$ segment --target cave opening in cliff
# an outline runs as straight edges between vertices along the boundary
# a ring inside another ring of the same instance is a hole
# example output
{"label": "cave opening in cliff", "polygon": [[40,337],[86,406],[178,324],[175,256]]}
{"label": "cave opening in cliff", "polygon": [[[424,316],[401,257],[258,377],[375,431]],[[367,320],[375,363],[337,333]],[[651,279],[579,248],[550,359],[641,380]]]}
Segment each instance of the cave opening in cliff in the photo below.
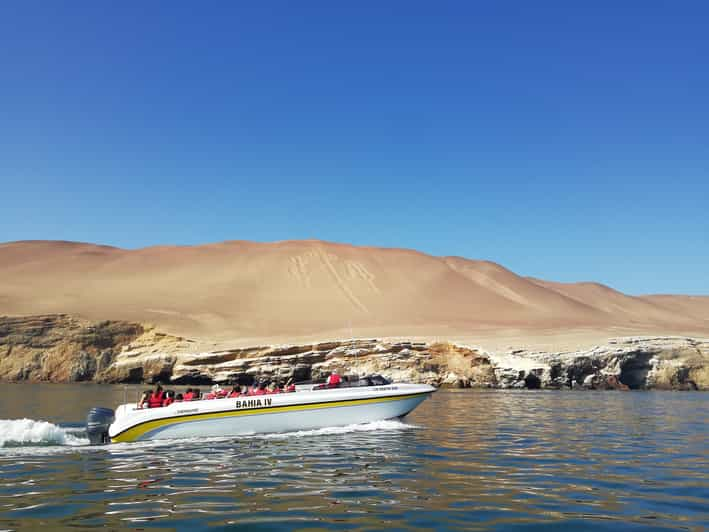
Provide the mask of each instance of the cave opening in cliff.
{"label": "cave opening in cliff", "polygon": [[531,372],[526,375],[524,379],[525,387],[528,389],[541,389],[541,379],[537,375]]}
{"label": "cave opening in cliff", "polygon": [[620,365],[620,370],[619,381],[623,384],[627,385],[630,389],[644,389],[647,385],[647,377],[652,367],[649,361],[653,357],[652,353],[639,352],[635,353]]}

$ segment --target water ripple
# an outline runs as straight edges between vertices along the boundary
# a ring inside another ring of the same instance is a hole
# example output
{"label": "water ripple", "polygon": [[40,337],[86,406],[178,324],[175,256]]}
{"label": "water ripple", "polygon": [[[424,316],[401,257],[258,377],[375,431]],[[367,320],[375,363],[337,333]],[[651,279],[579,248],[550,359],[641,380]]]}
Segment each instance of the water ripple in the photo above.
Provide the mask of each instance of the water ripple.
{"label": "water ripple", "polygon": [[67,445],[66,433],[80,440],[78,433],[40,425],[28,425],[34,430],[44,430],[59,446],[0,448],[0,529],[39,527],[114,527],[218,529],[241,527],[252,529],[460,529],[551,529],[702,530],[709,522],[709,453],[707,441],[709,395],[678,393],[439,392],[416,411],[407,423],[394,422],[275,435],[256,435],[231,439],[165,441],[107,446]]}

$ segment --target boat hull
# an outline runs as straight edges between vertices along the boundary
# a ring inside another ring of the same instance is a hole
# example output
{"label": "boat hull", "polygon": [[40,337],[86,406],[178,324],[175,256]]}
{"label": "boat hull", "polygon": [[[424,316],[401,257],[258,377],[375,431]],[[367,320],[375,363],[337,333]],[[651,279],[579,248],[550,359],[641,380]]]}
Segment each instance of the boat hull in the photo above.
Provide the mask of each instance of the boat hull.
{"label": "boat hull", "polygon": [[407,415],[433,392],[434,388],[424,385],[409,385],[405,384],[366,390],[335,390],[216,400],[176,404],[169,407],[149,410],[119,417],[108,431],[112,442],[121,442],[160,439],[236,436],[259,433],[278,433],[354,424],[397,418]]}

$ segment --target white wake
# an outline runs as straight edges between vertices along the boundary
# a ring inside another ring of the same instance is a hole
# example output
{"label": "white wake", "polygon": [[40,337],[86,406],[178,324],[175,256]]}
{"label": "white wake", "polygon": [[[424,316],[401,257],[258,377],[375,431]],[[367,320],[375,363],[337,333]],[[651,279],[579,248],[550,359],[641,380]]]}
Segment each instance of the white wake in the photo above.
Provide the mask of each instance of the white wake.
{"label": "white wake", "polygon": [[[11,420],[0,420],[0,448],[8,448],[64,446],[86,446],[86,450],[95,449],[86,437],[83,429],[62,427],[48,422],[29,419],[13,419]],[[241,434],[239,438],[278,440],[296,439],[329,435],[336,435],[359,432],[398,431],[415,429],[419,427],[396,420],[387,420],[367,423],[279,433],[255,434]],[[123,450],[135,447],[160,447],[164,445],[174,446],[178,442],[190,443],[199,442],[203,444],[211,442],[228,441],[234,437],[219,437],[215,438],[192,438],[181,440],[155,440],[97,447],[107,450]]]}
{"label": "white wake", "polygon": [[10,447],[65,445],[71,446],[88,445],[88,439],[80,437],[76,434],[82,432],[77,429],[64,428],[48,422],[29,419],[12,419],[10,420],[0,420],[0,448]]}
{"label": "white wake", "polygon": [[329,435],[336,435],[357,432],[386,431],[408,430],[419,428],[415,425],[409,424],[396,420],[385,420],[379,421],[341,426],[335,426],[318,429],[297,431],[280,433],[260,434],[249,435],[248,437],[259,439],[285,439]]}

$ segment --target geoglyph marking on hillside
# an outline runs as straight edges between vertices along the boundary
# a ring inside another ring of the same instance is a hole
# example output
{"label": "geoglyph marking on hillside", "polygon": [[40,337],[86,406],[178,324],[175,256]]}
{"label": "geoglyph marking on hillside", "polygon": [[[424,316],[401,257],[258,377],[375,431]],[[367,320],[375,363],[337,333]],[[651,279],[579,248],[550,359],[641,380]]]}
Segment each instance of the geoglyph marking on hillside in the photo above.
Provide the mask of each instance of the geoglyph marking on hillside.
{"label": "geoglyph marking on hillside", "polygon": [[336,255],[328,253],[322,250],[313,250],[302,254],[293,256],[288,259],[287,271],[289,277],[302,286],[312,289],[312,271],[317,263],[321,264],[335,283],[340,292],[346,297],[353,306],[365,313],[369,313],[369,310],[356,295],[350,286],[351,281],[363,281],[367,289],[380,295],[381,291],[374,282],[375,277],[363,264],[353,261],[343,260]]}
{"label": "geoglyph marking on hillside", "polygon": [[353,261],[345,261],[348,277],[354,279],[362,279],[370,289],[377,294],[381,294],[380,290],[376,285],[374,281],[375,277],[363,264]]}
{"label": "geoglyph marking on hillside", "polygon": [[304,255],[298,255],[289,258],[288,272],[290,277],[296,280],[300,284],[308,288],[312,286],[310,274],[307,269],[307,260],[309,253]]}
{"label": "geoglyph marking on hillside", "polygon": [[362,311],[362,312],[369,313],[369,311],[365,305],[361,302],[351,290],[344,279],[339,274],[332,260],[333,259],[338,260],[337,256],[328,254],[328,253],[319,249],[319,255],[323,263],[327,268],[338,287],[354,306]]}

